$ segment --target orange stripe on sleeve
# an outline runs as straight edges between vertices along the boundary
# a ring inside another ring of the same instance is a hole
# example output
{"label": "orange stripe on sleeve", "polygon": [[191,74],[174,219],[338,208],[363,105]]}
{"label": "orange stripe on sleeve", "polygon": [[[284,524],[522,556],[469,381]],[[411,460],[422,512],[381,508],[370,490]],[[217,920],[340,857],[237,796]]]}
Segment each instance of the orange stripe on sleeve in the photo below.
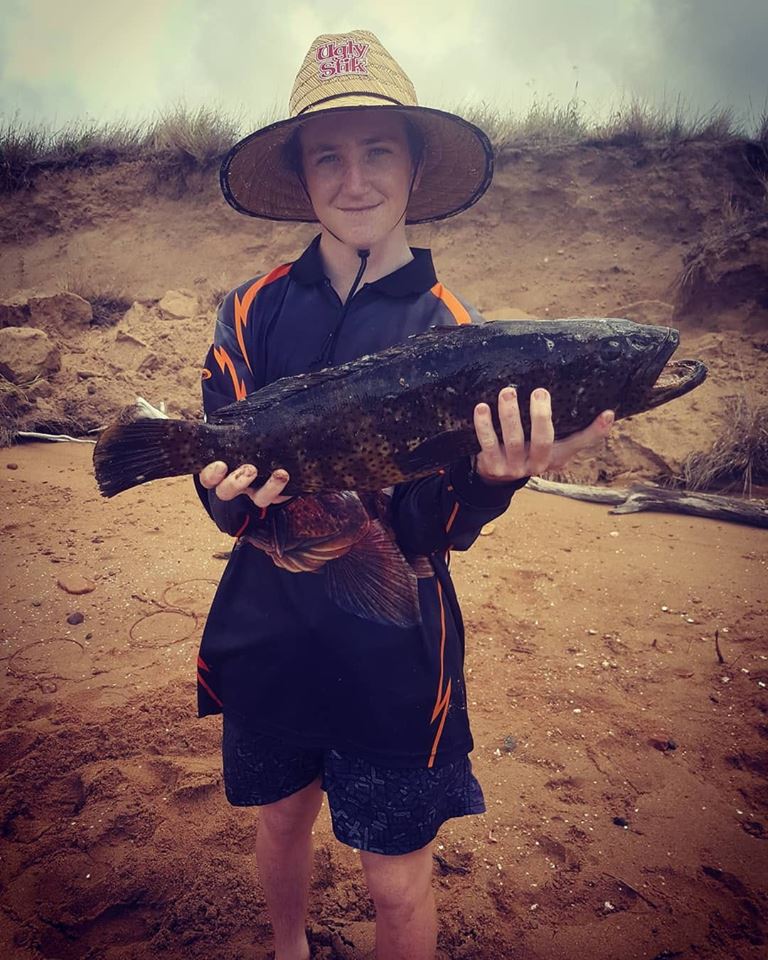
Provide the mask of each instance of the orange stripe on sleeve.
{"label": "orange stripe on sleeve", "polygon": [[431,288],[430,292],[436,297],[444,303],[454,318],[457,324],[462,325],[471,323],[471,318],[467,310],[461,303],[442,283],[438,282]]}
{"label": "orange stripe on sleeve", "polygon": [[287,274],[291,267],[290,262],[279,266],[252,284],[246,291],[241,299],[236,292],[234,298],[234,320],[236,337],[243,357],[250,372],[253,372],[244,342],[243,330],[247,324],[248,312],[255,297],[263,287],[279,279]]}
{"label": "orange stripe on sleeve", "polygon": [[436,753],[443,731],[450,703],[452,684],[450,677],[443,691],[444,671],[444,660],[446,633],[445,613],[441,583],[437,580],[437,586],[441,618],[440,661],[440,675],[436,700],[431,719],[432,724],[440,715],[440,722],[432,746],[427,766],[431,768],[434,764]]}
{"label": "orange stripe on sleeve", "polygon": [[433,767],[439,742],[442,736],[445,723],[450,702],[451,688],[451,680],[449,679],[446,689],[443,703],[441,720],[432,746],[428,763],[428,768]]}
{"label": "orange stripe on sleeve", "polygon": [[440,676],[439,680],[436,700],[432,716],[430,722],[434,722],[440,710],[444,675],[444,653],[446,634],[445,615],[443,599],[442,587],[438,579],[436,580],[441,618],[440,663]]}
{"label": "orange stripe on sleeve", "polygon": [[449,533],[452,527],[458,512],[460,503],[456,502],[451,513],[444,532]]}
{"label": "orange stripe on sleeve", "polygon": [[222,372],[228,372],[232,381],[236,400],[241,400],[245,398],[247,392],[245,384],[238,376],[234,363],[224,347],[213,347],[213,354]]}

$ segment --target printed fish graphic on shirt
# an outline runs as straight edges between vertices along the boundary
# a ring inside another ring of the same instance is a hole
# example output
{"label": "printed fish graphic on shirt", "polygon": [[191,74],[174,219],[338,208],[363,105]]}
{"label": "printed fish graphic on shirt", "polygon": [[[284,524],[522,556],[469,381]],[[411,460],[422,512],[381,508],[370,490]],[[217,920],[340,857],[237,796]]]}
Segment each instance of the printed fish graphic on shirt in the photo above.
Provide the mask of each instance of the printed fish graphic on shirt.
{"label": "printed fish graphic on shirt", "polygon": [[387,497],[383,494],[375,498],[365,497],[366,503],[353,490],[296,497],[266,515],[265,521],[240,537],[237,548],[242,550],[245,543],[264,551],[278,567],[294,573],[317,573],[324,577],[327,595],[342,609],[368,620],[405,627],[421,622],[417,577],[431,577],[434,572],[427,558],[421,557],[407,561],[395,543],[394,534],[385,519]]}
{"label": "printed fish graphic on shirt", "polygon": [[109,496],[157,478],[200,472],[205,465],[219,459],[232,466],[250,462],[257,467],[261,484],[278,467],[290,473],[286,495],[343,490],[378,490],[429,474],[479,449],[473,425],[473,409],[478,402],[488,402],[496,418],[496,399],[503,386],[516,386],[524,429],[529,435],[529,398],[533,388],[546,387],[551,394],[556,439],[586,428],[602,410],[613,409],[618,420],[651,409],[695,389],[706,377],[706,366],[698,360],[670,360],[680,341],[677,330],[618,319],[584,319],[551,321],[497,321],[484,324],[433,328],[383,352],[318,372],[281,379],[213,413],[206,422],[149,419],[111,426],[101,436],[94,450],[95,473],[102,495]]}

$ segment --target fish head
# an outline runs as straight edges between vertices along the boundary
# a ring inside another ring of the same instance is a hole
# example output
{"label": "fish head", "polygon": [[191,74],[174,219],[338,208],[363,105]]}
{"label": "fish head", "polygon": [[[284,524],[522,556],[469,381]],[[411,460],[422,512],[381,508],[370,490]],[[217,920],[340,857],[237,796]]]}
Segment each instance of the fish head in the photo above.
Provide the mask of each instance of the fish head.
{"label": "fish head", "polygon": [[[680,343],[679,332],[669,327],[646,325],[619,318],[584,318],[547,321],[497,321],[507,329],[498,332],[506,339],[510,366],[518,375],[514,380],[511,374],[508,382],[520,384],[520,370],[524,373],[522,385],[527,388],[546,387],[551,392],[557,437],[562,437],[588,426],[602,411],[612,409],[618,419],[648,410],[686,393],[702,382],[706,375],[706,365],[696,360],[671,360]],[[526,426],[527,416],[523,409],[523,419]]]}
{"label": "fish head", "polygon": [[612,385],[616,399],[613,407],[617,420],[650,410],[687,393],[703,382],[707,373],[707,367],[699,360],[672,359],[681,342],[679,332],[674,328],[641,324],[629,320],[607,319],[606,336],[599,336],[595,373],[605,394],[610,394]]}

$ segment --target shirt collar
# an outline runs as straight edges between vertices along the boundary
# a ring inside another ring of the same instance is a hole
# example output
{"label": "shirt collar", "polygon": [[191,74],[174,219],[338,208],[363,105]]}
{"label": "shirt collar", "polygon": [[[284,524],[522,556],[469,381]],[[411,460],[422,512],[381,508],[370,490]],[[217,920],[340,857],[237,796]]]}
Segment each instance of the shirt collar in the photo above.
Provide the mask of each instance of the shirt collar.
{"label": "shirt collar", "polygon": [[[423,248],[411,248],[414,259],[391,273],[365,286],[392,297],[403,297],[426,292],[438,283],[430,251]],[[317,235],[303,253],[292,265],[290,272],[292,279],[305,286],[318,284],[325,280],[325,274],[319,250],[320,235]]]}

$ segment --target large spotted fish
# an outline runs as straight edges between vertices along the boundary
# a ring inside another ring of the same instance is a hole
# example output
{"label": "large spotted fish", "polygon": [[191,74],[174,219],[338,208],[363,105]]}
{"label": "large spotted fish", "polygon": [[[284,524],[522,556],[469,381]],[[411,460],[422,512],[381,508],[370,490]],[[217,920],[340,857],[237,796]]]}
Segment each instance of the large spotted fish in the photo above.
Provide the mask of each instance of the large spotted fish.
{"label": "large spotted fish", "polygon": [[436,472],[440,467],[479,450],[473,425],[473,406],[484,400],[496,414],[496,398],[503,386],[516,386],[526,435],[529,430],[528,402],[532,389],[545,386],[551,393],[556,438],[562,438],[589,425],[602,410],[613,409],[618,419],[647,411],[690,391],[704,380],[707,368],[698,360],[669,361],[679,343],[678,331],[614,318],[546,321],[499,321],[486,324],[435,328],[379,353],[329,369],[282,379],[214,412],[205,423],[167,419],[146,419],[112,425],[101,436],[94,450],[95,473],[101,493],[107,497],[151,480],[196,472],[217,459],[233,467],[245,462],[256,465],[261,483],[278,467],[290,474],[286,495],[344,490],[374,491]]}

